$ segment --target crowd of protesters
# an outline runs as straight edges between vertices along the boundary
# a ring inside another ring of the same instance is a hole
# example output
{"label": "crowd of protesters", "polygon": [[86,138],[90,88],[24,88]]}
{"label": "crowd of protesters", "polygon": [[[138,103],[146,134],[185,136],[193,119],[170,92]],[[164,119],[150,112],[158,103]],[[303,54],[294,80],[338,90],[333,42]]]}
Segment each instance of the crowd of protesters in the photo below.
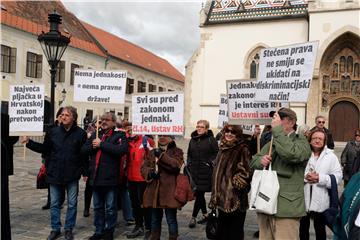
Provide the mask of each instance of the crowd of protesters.
{"label": "crowd of protesters", "polygon": [[[360,239],[360,129],[355,130],[354,140],[347,143],[339,161],[333,151],[335,146],[330,130],[325,127],[325,117],[319,115],[315,120],[316,126],[311,129],[303,124],[298,130],[296,113],[288,108],[282,108],[275,112],[270,112],[273,121],[261,131],[260,125],[256,125],[252,136],[246,136],[240,126],[227,124],[215,138],[207,120],[199,120],[196,125],[196,129],[191,135],[186,160],[182,149],[176,145],[174,137],[169,135],[160,135],[156,143],[152,136],[133,134],[129,121],[118,121],[112,112],[105,112],[98,121],[94,121],[87,115],[83,122],[85,130],[77,126],[77,113],[74,107],[69,106],[59,109],[56,122],[46,130],[43,143],[38,143],[24,136],[19,140],[30,149],[41,154],[46,170],[48,187],[48,202],[42,209],[50,208],[51,230],[47,240],[57,239],[61,234],[61,210],[66,194],[67,206],[64,228],[64,236],[66,240],[74,239],[73,233],[76,223],[79,183],[81,176],[86,183],[83,217],[93,214],[94,224],[94,233],[87,239],[92,240],[102,239],[109,240],[113,239],[117,220],[117,212],[120,207],[123,211],[123,218],[127,225],[135,224],[133,230],[126,235],[128,239],[141,237],[152,240],[164,239],[161,235],[162,218],[165,212],[168,229],[168,239],[178,239],[179,233],[177,214],[182,205],[174,195],[180,170],[184,164],[195,199],[192,214],[187,227],[194,228],[198,224],[206,224],[208,220],[208,210],[217,211],[218,221],[216,239],[239,240],[244,239],[244,226],[247,210],[249,206],[248,195],[254,169],[265,169],[271,164],[272,170],[276,171],[280,188],[277,203],[277,214],[271,215],[257,212],[257,220],[259,227],[259,239],[309,239],[310,219],[314,222],[316,240],[326,239],[326,225],[334,232],[334,239]],[[346,187],[339,203],[340,208],[335,213],[333,222],[329,225],[326,212],[330,207],[332,200],[328,192],[340,184],[343,178]],[[2,158],[9,160],[1,163],[12,162],[12,146],[18,139],[8,137],[8,132],[2,131]],[[2,175],[2,209],[8,209],[6,198],[7,182],[9,171]],[[10,227],[7,214],[2,215],[2,222],[8,231],[2,230],[2,239],[11,239]],[[210,192],[211,196],[208,205],[205,199],[205,192]],[[93,197],[93,213],[89,209]],[[199,210],[203,214],[198,221]],[[2,128],[4,123],[2,114]]]}

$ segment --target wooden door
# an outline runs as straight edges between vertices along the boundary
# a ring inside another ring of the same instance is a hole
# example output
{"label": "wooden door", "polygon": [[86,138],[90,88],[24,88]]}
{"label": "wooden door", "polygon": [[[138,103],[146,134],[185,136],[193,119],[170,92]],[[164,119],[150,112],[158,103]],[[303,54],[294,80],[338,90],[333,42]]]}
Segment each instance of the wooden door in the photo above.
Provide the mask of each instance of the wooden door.
{"label": "wooden door", "polygon": [[355,129],[359,128],[359,124],[360,118],[359,110],[355,104],[346,101],[342,101],[337,103],[331,108],[329,116],[329,127],[333,135],[334,141],[342,141],[346,142],[354,138],[354,133]]}

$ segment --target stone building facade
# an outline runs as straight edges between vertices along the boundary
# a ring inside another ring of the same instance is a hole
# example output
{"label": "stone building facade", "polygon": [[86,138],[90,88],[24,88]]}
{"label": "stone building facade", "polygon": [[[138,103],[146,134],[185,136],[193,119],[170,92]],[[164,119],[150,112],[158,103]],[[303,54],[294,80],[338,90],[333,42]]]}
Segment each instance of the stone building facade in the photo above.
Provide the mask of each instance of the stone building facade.
{"label": "stone building facade", "polygon": [[318,41],[319,45],[313,78],[307,104],[291,103],[290,107],[298,113],[299,124],[315,125],[314,119],[318,114],[327,117],[326,125],[333,131],[335,141],[349,141],[353,136],[354,130],[360,126],[360,78],[359,74],[360,54],[360,4],[358,0],[339,0],[335,1],[317,0],[216,0],[207,2],[200,14],[200,24],[201,36],[200,45],[187,64],[185,80],[185,108],[186,136],[192,131],[198,119],[209,119],[212,126],[216,128],[219,100],[220,94],[226,93],[225,82],[231,79],[256,79],[259,53],[262,48],[280,46],[312,41]]}

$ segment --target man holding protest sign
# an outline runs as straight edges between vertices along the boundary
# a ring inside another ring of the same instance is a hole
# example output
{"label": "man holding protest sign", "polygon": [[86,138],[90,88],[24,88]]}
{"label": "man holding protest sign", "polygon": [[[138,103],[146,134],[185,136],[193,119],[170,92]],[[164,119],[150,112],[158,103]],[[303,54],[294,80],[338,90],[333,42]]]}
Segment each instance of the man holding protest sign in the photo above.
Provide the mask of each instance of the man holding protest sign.
{"label": "man holding protest sign", "polygon": [[72,231],[75,226],[77,211],[78,181],[84,172],[84,167],[86,158],[80,155],[81,146],[86,142],[86,132],[77,125],[77,112],[75,107],[68,106],[63,109],[61,116],[62,124],[49,130],[49,134],[47,134],[43,144],[34,142],[27,137],[23,137],[21,142],[26,144],[27,147],[37,152],[46,153],[49,157],[46,180],[50,185],[51,207],[50,206],[51,217],[51,226],[52,230],[47,239],[53,240],[59,237],[61,233],[61,207],[62,189],[65,185],[67,192],[68,207],[65,222],[65,240],[74,240]]}
{"label": "man holding protest sign", "polygon": [[280,187],[277,205],[277,213],[273,215],[258,213],[258,222],[260,230],[260,239],[299,239],[299,230],[300,218],[305,215],[305,207],[303,185],[304,171],[307,162],[311,154],[310,146],[304,136],[295,134],[297,117],[295,112],[288,108],[281,108],[274,116],[271,124],[273,139],[272,152],[269,156],[269,151],[271,142],[266,144],[259,153],[254,156],[249,166],[255,169],[262,169],[269,166],[270,162],[272,163],[272,169],[276,171]]}
{"label": "man holding protest sign", "polygon": [[95,234],[88,239],[95,240],[100,239],[113,240],[113,234],[117,221],[117,190],[120,171],[120,156],[127,154],[128,146],[126,136],[124,132],[119,131],[115,131],[116,119],[114,113],[108,112],[102,115],[101,120],[101,131],[98,137],[95,131],[85,144],[80,151],[86,155],[90,155],[89,178],[89,182],[93,189],[94,218]]}

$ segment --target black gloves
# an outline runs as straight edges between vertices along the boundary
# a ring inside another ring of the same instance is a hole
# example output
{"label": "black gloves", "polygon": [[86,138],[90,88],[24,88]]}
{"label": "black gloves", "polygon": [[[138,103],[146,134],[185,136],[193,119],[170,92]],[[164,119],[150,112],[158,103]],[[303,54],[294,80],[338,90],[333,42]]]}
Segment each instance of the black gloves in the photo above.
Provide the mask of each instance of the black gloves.
{"label": "black gloves", "polygon": [[149,173],[149,178],[152,179],[156,180],[160,178],[160,173],[153,171]]}
{"label": "black gloves", "polygon": [[163,151],[163,150],[159,148],[155,148],[157,149],[154,149],[154,153],[155,157],[159,158],[161,154]]}

